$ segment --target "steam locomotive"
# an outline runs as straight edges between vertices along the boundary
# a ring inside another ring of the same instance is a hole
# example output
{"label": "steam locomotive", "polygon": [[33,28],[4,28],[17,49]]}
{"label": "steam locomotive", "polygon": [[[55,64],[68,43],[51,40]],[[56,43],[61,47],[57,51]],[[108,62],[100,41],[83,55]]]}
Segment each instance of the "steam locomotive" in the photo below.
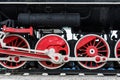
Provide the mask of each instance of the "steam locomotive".
{"label": "steam locomotive", "polygon": [[26,1],[18,0],[20,1],[12,0],[0,1],[0,2],[0,46],[0,61],[1,69],[5,67],[5,71],[17,72],[21,71],[25,72],[25,71],[29,72],[32,70],[35,72],[52,72],[55,74],[60,73],[58,72],[70,73],[74,73],[72,74],[90,72],[90,74],[94,72],[99,73],[101,72],[106,73],[119,73],[120,69],[120,29],[120,0],[44,0],[24,0]]}

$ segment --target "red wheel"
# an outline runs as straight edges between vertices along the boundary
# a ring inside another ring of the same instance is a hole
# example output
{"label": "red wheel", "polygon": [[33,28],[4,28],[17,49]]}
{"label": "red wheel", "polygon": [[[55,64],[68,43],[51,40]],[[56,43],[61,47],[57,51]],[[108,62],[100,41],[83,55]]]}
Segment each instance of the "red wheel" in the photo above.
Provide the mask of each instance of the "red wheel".
{"label": "red wheel", "polygon": [[[30,49],[30,47],[27,41],[21,36],[13,34],[14,35],[10,35],[6,36],[4,40],[3,40],[6,44],[6,46],[11,46],[15,47],[26,48]],[[0,64],[6,68],[10,69],[14,69],[19,68],[25,64],[27,62],[25,61],[19,61],[20,57],[16,56],[9,55],[1,54],[0,53],[0,57],[11,57],[8,59],[12,60],[11,59],[14,59],[14,62],[6,61],[0,61]],[[14,57],[15,58],[13,58],[13,57]]]}
{"label": "red wheel", "polygon": [[[120,40],[118,40],[115,46],[115,50],[114,48],[115,52],[115,56],[116,58],[120,58]],[[120,65],[120,61],[118,61],[119,63]]]}
{"label": "red wheel", "polygon": [[[89,34],[83,37],[79,40],[78,41],[76,44],[74,51],[75,49],[75,56],[78,57],[92,57],[99,56],[103,56],[108,58],[110,54],[110,50],[108,45],[106,41],[101,37],[97,35],[93,34]],[[96,69],[100,68],[105,65],[105,62],[95,63],[97,62],[91,61],[81,61],[79,62],[78,62],[81,66],[87,69]]]}
{"label": "red wheel", "polygon": [[[69,52],[70,53],[68,44],[65,39],[64,40],[61,36],[53,34],[48,34],[50,35],[47,35],[43,37],[37,42],[36,47],[36,48],[34,49],[39,50],[51,49],[51,48],[55,49],[56,54],[57,53],[61,53],[60,54],[69,56]],[[49,61],[39,61],[38,63],[44,67],[44,68],[53,69],[59,68],[64,65],[64,63],[60,64],[55,64]],[[42,53],[36,53],[39,54],[44,54]],[[45,57],[44,55],[43,57]],[[47,55],[46,57],[48,57]]]}

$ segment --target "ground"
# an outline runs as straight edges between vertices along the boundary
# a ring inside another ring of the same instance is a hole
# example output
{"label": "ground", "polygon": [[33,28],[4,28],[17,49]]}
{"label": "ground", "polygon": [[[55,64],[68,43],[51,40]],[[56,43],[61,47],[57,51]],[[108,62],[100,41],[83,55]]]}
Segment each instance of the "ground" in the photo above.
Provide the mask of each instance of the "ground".
{"label": "ground", "polygon": [[93,77],[93,75],[85,76],[73,75],[61,76],[57,75],[59,76],[53,75],[48,76],[36,75],[31,75],[27,76],[19,75],[10,75],[8,76],[4,75],[0,75],[0,80],[120,80],[120,77],[114,76],[98,76],[94,75]]}

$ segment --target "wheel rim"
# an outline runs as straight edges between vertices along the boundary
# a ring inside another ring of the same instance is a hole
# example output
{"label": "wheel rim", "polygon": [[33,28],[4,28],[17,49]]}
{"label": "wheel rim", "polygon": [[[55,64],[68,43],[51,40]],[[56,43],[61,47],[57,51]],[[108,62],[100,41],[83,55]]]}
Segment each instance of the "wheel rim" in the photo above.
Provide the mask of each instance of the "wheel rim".
{"label": "wheel rim", "polygon": [[[120,39],[119,39],[116,44],[115,47],[114,52],[115,50],[115,56],[116,58],[120,58]],[[120,64],[120,61],[117,62]]]}
{"label": "wheel rim", "polygon": [[[76,44],[74,51],[75,52],[75,56],[78,57],[92,57],[99,56],[103,56],[108,58],[110,54],[110,50],[108,45],[106,41],[101,37],[97,35],[93,34],[90,34],[86,35],[80,39],[78,41]],[[105,62],[95,63],[97,62],[91,61],[79,61],[78,63],[83,67],[87,69],[96,69],[100,68],[105,65]]]}
{"label": "wheel rim", "polygon": [[[10,35],[6,36],[4,40],[2,41],[7,44],[5,45],[7,46],[18,47],[22,48],[26,48],[30,49],[30,47],[27,41],[26,40],[26,39],[19,35],[11,34],[13,35]],[[15,57],[14,59],[16,62],[4,61],[0,61],[0,64],[4,67],[10,69],[16,69],[21,67],[27,62],[25,61],[21,61],[17,62],[20,58],[21,57],[15,56],[10,55],[0,54],[0,57]],[[13,58],[9,58],[11,59]]]}
{"label": "wheel rim", "polygon": [[[37,43],[35,48],[36,50],[40,50],[51,49],[51,48],[55,49],[56,54],[57,53],[61,53],[63,55],[69,56],[69,52],[70,53],[68,44],[65,39],[64,40],[61,36],[53,34],[48,34],[50,35],[46,35],[40,39]],[[55,64],[49,61],[38,61],[39,64],[45,68],[50,69],[56,69],[61,67],[65,64],[64,63],[60,64]],[[41,53],[35,53],[38,54],[43,54]],[[42,56],[45,57],[49,57],[47,56]]]}

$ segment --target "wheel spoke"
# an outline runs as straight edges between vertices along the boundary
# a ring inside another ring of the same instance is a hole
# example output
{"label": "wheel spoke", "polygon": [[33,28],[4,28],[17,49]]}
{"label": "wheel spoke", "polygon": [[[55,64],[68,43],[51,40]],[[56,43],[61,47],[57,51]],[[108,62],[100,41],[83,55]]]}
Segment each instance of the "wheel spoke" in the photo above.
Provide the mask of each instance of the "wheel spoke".
{"label": "wheel spoke", "polygon": [[98,46],[101,42],[101,39],[96,45],[97,48]]}
{"label": "wheel spoke", "polygon": [[23,43],[23,39],[22,42],[21,40],[17,46],[17,47],[21,47],[19,46]]}
{"label": "wheel spoke", "polygon": [[85,62],[86,67],[88,63],[89,62]]}
{"label": "wheel spoke", "polygon": [[15,39],[14,47],[15,46],[17,46],[18,39],[19,38]]}
{"label": "wheel spoke", "polygon": [[107,52],[107,50],[100,50],[97,52]]}
{"label": "wheel spoke", "polygon": [[14,46],[14,41],[12,41],[11,44],[11,46]]}
{"label": "wheel spoke", "polygon": [[100,49],[106,46],[104,45],[101,46],[97,48]]}
{"label": "wheel spoke", "polygon": [[103,56],[103,54],[99,53],[98,54],[99,56]]}
{"label": "wheel spoke", "polygon": [[82,47],[86,48],[88,47],[84,46]]}
{"label": "wheel spoke", "polygon": [[90,46],[92,46],[92,40],[90,43]]}
{"label": "wheel spoke", "polygon": [[12,61],[10,64],[11,68],[12,66]]}
{"label": "wheel spoke", "polygon": [[94,39],[93,46],[95,46],[96,41]]}
{"label": "wheel spoke", "polygon": [[90,67],[94,66],[92,64],[93,62],[91,60],[90,65]]}
{"label": "wheel spoke", "polygon": [[18,66],[17,62],[15,65]]}
{"label": "wheel spoke", "polygon": [[28,47],[26,46],[28,45],[24,45],[20,47],[25,48]]}
{"label": "wheel spoke", "polygon": [[96,64],[96,68],[97,67],[100,65]]}
{"label": "wheel spoke", "polygon": [[79,49],[79,51],[87,51],[84,49]]}
{"label": "wheel spoke", "polygon": [[87,47],[91,45],[87,44]]}

